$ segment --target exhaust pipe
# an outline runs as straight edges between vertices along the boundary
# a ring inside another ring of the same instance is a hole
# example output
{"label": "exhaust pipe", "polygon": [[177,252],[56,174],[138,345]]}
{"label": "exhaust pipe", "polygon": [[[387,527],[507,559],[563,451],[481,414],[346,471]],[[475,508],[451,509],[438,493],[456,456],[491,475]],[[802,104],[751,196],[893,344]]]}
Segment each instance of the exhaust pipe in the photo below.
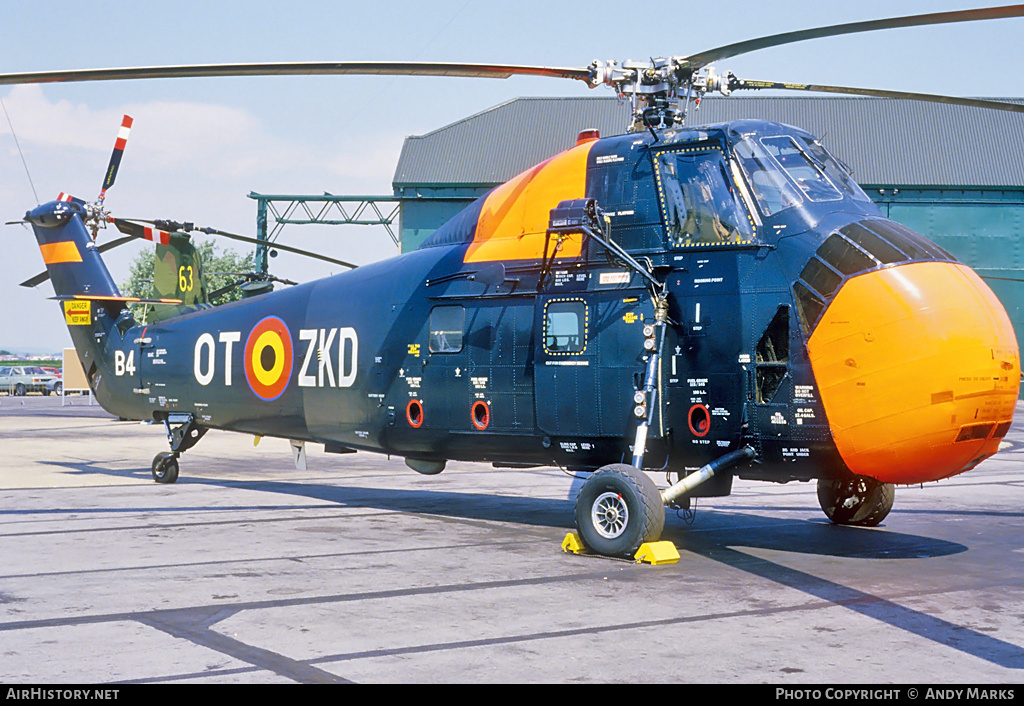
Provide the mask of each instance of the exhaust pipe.
{"label": "exhaust pipe", "polygon": [[670,505],[677,499],[694,488],[708,480],[718,473],[754,459],[757,453],[748,445],[724,455],[712,461],[698,470],[686,476],[673,485],[660,493],[664,505]]}

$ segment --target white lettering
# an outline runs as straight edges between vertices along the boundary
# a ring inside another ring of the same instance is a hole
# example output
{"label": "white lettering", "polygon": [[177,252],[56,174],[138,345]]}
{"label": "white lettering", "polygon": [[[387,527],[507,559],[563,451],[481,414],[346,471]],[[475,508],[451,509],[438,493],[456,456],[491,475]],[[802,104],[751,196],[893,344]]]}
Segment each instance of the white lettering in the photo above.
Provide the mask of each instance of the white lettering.
{"label": "white lettering", "polygon": [[[298,384],[302,387],[351,387],[357,378],[358,337],[354,328],[348,327],[327,329],[300,329],[299,338],[309,342],[298,378]],[[336,336],[338,348],[336,369],[331,352]],[[315,356],[318,360],[318,374],[310,374],[310,367]]]}
{"label": "white lettering", "polygon": [[[335,386],[334,374],[330,359],[330,351],[337,330],[332,328],[327,336],[325,329],[320,329],[319,334],[319,348],[318,352],[319,360],[319,369],[318,380],[319,386],[323,387],[325,378],[324,373],[326,368],[328,380],[331,387]],[[339,353],[339,374],[340,372],[341,355]]]}
{"label": "white lettering", "polygon": [[[202,385],[208,385],[212,380],[214,376],[215,360],[215,343],[213,337],[210,333],[203,333],[198,338],[195,346],[194,355],[194,372],[196,380]],[[203,347],[208,349],[206,367],[205,373],[202,369],[202,352]]]}
{"label": "white lettering", "polygon": [[225,386],[232,386],[232,373],[233,363],[232,350],[233,344],[240,341],[240,332],[221,332],[219,335],[219,341],[225,344]]}
{"label": "white lettering", "polygon": [[299,333],[300,340],[305,340],[309,342],[298,378],[298,385],[302,387],[312,387],[316,386],[316,376],[308,374],[309,367],[316,345],[318,333],[316,329],[302,329]]}
{"label": "white lettering", "polygon": [[[358,337],[354,328],[348,327],[338,328],[339,335],[338,374],[338,387],[350,387],[354,384],[357,374],[358,344]],[[346,341],[351,341],[351,355],[347,358],[348,366],[345,365],[346,357]]]}

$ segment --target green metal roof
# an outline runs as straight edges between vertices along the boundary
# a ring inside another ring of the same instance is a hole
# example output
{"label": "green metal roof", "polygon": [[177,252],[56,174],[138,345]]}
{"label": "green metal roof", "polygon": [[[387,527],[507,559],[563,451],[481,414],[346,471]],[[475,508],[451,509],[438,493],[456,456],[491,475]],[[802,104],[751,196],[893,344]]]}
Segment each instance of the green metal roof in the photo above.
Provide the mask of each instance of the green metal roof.
{"label": "green metal roof", "polygon": [[[824,145],[853,169],[857,183],[888,186],[953,187],[985,186],[1024,187],[1024,114],[894,99],[801,96],[797,97],[756,97],[706,98],[687,122],[693,126],[747,118],[771,120],[801,127],[820,137]],[[424,135],[407,137],[394,175],[394,187],[425,186],[496,185],[574,144],[580,130],[596,127],[605,136],[624,133],[629,120],[629,108],[612,97],[580,98],[520,98],[499,105]],[[998,99],[1022,104],[1024,99]]]}

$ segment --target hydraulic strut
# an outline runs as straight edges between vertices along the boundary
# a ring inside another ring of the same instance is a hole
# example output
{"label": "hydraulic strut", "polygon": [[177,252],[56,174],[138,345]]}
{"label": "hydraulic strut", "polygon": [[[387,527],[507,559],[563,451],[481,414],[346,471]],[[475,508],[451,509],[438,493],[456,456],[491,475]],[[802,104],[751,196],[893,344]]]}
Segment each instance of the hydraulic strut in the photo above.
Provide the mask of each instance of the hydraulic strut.
{"label": "hydraulic strut", "polygon": [[663,349],[668,312],[668,305],[665,296],[658,296],[655,301],[655,320],[653,324],[649,324],[644,327],[645,340],[644,347],[648,355],[646,370],[643,386],[634,395],[634,414],[638,419],[633,451],[632,465],[638,469],[642,469],[648,431],[653,421],[657,402],[657,375]]}
{"label": "hydraulic strut", "polygon": [[[171,450],[176,456],[194,446],[205,434],[208,429],[197,424],[192,414],[174,413],[165,416],[164,423]],[[178,424],[179,426],[172,428],[170,424]]]}

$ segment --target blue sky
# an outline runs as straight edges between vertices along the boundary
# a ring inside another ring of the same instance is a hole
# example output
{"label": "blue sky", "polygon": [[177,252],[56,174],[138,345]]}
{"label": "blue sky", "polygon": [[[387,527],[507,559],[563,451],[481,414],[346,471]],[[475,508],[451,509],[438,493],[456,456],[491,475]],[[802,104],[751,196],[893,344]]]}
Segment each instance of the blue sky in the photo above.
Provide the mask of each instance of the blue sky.
{"label": "blue sky", "polygon": [[[138,81],[0,89],[41,201],[65,190],[94,199],[123,113],[136,118],[117,183],[109,193],[106,205],[116,216],[175,218],[251,235],[255,227],[255,205],[247,193],[390,193],[390,182],[404,136],[426,132],[517,96],[601,94],[577,82],[525,77],[506,80],[369,77],[279,77],[226,79]],[[621,60],[687,54],[749,38],[810,27],[909,14],[979,7],[985,3],[932,1],[829,3],[817,1],[651,3],[451,0],[378,4],[343,2],[96,2],[92,3],[0,0],[0,72],[190,63],[340,60],[455,61],[585,66],[597,58]],[[826,83],[974,96],[1024,96],[1024,19],[895,30],[808,42],[765,50],[719,63],[717,67],[747,78]],[[16,284],[43,268],[33,237],[19,226],[0,227],[7,263],[0,275],[0,299],[4,304],[0,348],[57,350],[69,340],[48,284],[29,291]],[[317,230],[290,227],[283,239],[360,263],[379,259],[395,252],[386,235],[348,229]],[[18,220],[35,202],[6,120],[0,115],[0,221]],[[303,281],[328,274],[330,267],[283,254],[272,263],[275,274]],[[116,280],[123,280],[134,252],[127,246],[108,260]]]}

